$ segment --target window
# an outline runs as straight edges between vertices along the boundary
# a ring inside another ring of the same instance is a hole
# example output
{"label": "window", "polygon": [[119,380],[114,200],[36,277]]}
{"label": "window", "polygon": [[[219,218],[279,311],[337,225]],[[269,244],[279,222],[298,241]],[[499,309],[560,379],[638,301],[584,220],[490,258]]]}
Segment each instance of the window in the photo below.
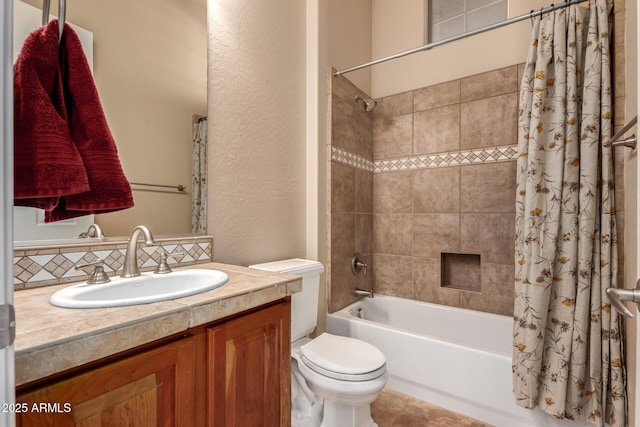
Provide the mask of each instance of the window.
{"label": "window", "polygon": [[427,43],[431,43],[502,21],[507,19],[507,0],[428,0],[428,14],[427,18],[428,26]]}

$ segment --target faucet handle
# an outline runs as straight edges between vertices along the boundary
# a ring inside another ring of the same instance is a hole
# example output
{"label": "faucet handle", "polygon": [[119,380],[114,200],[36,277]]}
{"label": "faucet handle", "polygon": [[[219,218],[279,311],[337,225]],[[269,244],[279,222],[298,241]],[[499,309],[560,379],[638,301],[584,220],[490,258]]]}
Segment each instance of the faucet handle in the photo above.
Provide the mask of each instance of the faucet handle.
{"label": "faucet handle", "polygon": [[[104,260],[98,257],[96,257],[93,261],[89,262],[75,264],[75,269],[83,271],[89,275],[87,282],[87,284],[101,284],[110,282],[110,279],[104,270]],[[88,267],[94,267],[93,269],[89,269]]]}
{"label": "faucet handle", "polygon": [[367,271],[367,264],[361,261],[360,256],[360,254],[355,254],[351,261],[351,268],[353,275],[358,275],[361,271],[366,277]]}
{"label": "faucet handle", "polygon": [[185,255],[183,252],[179,252],[167,253],[166,251],[162,251],[160,255],[160,260],[157,266],[153,273],[160,274],[166,274],[171,272],[172,270],[167,261],[167,258],[170,257],[174,258],[181,257]]}

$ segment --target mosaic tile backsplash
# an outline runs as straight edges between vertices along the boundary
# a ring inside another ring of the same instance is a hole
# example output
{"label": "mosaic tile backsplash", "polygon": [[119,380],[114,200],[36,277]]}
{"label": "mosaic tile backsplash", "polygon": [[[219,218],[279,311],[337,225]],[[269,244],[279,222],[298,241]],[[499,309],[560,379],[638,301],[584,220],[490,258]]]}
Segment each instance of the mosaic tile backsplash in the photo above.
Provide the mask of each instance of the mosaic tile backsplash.
{"label": "mosaic tile backsplash", "polygon": [[[110,276],[114,276],[122,267],[126,250],[127,242],[123,240],[77,245],[30,247],[19,248],[14,250],[14,287],[18,290],[87,280],[88,276],[84,271],[75,269],[76,264],[91,262],[98,258],[104,259],[104,270]],[[155,246],[146,247],[141,241],[138,245],[137,255],[140,271],[151,271],[155,269],[163,252],[184,254],[175,258],[169,257],[168,262],[171,267],[182,267],[202,263],[211,262],[213,255],[213,239],[210,235],[196,237],[168,238],[157,238]]]}

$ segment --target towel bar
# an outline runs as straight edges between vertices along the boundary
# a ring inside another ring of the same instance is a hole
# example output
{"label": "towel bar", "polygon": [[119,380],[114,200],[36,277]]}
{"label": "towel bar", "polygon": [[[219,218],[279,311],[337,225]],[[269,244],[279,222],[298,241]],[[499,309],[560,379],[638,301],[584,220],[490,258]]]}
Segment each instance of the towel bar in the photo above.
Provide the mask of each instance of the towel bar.
{"label": "towel bar", "polygon": [[179,192],[184,193],[186,189],[186,187],[182,185],[173,186],[171,185],[153,184],[143,183],[131,182],[131,185],[146,186],[155,187],[168,188],[175,189]]}
{"label": "towel bar", "polygon": [[623,301],[631,301],[637,304],[640,304],[640,279],[637,283],[635,289],[609,288],[606,291],[610,298],[611,302],[618,312],[622,315],[629,318],[633,318],[634,316],[633,312],[624,305]]}
{"label": "towel bar", "polygon": [[612,146],[622,146],[629,147],[635,149],[637,140],[636,136],[634,135],[624,140],[618,141],[623,135],[637,123],[637,116],[632,119],[621,129],[617,133],[612,136],[610,140],[604,143],[603,146],[607,147]]}

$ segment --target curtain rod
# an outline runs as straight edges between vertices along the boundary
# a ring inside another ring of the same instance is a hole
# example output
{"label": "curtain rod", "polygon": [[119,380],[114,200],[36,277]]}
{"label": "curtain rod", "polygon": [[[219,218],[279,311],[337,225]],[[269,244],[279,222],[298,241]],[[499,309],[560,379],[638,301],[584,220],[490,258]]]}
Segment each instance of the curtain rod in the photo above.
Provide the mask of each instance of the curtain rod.
{"label": "curtain rod", "polygon": [[334,72],[334,76],[337,76],[355,71],[368,67],[392,60],[431,49],[438,46],[442,45],[468,37],[488,31],[538,16],[556,10],[565,8],[572,5],[584,2],[589,0],[572,0],[556,5],[552,4],[551,6],[535,11],[532,10],[529,14],[527,14],[512,18],[474,30],[451,37],[415,48],[379,59],[343,70]]}

